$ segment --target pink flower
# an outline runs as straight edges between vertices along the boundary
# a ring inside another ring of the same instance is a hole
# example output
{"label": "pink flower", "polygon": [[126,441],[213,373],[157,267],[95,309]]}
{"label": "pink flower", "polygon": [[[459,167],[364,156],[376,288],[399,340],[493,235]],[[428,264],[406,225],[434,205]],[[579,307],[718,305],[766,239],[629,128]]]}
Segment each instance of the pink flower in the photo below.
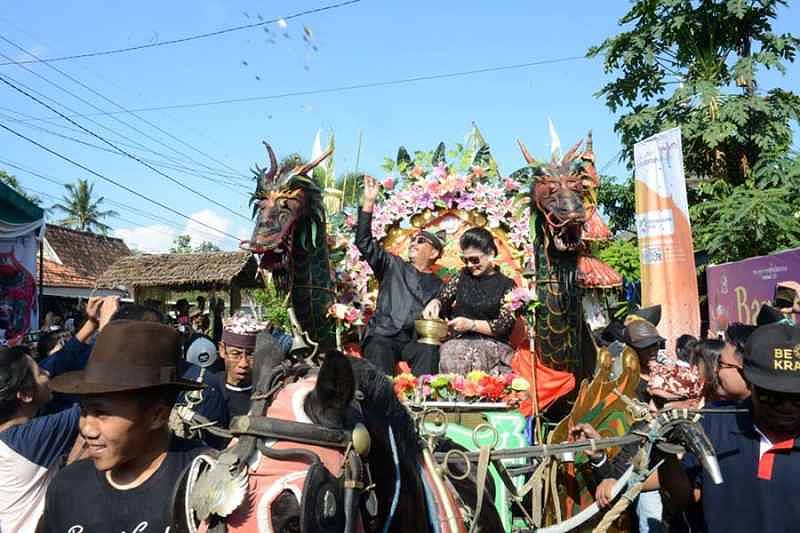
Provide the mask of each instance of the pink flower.
{"label": "pink flower", "polygon": [[440,163],[435,167],[434,167],[432,172],[435,177],[440,180],[447,176],[447,169],[444,163]]}
{"label": "pink flower", "polygon": [[392,176],[388,176],[383,182],[383,187],[387,190],[393,190],[395,185],[395,182],[393,177]]}
{"label": "pink flower", "polygon": [[353,323],[359,318],[359,314],[358,309],[352,307],[348,309],[348,310],[344,317],[346,321],[352,324]]}
{"label": "pink flower", "polygon": [[504,185],[507,191],[517,191],[521,189],[521,183],[511,178],[505,178],[504,183]]}

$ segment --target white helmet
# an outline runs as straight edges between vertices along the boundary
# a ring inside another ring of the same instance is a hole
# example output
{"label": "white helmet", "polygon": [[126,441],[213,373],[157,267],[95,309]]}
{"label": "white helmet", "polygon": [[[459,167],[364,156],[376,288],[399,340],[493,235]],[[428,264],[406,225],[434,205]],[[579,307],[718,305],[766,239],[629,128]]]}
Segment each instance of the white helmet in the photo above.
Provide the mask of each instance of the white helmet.
{"label": "white helmet", "polygon": [[205,336],[200,335],[190,341],[185,353],[185,358],[187,362],[204,368],[210,366],[216,361],[218,356],[217,349],[213,342]]}

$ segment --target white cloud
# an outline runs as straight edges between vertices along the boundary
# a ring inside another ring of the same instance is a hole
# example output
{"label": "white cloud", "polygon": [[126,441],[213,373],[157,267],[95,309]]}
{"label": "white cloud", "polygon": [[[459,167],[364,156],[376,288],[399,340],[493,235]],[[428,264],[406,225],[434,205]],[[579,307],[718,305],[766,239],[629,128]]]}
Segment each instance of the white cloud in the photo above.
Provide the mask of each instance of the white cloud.
{"label": "white cloud", "polygon": [[[219,214],[212,209],[204,209],[191,214],[191,220],[187,221],[184,227],[178,229],[161,224],[118,229],[114,232],[115,236],[121,238],[131,247],[146,253],[163,253],[168,252],[176,236],[185,234],[190,235],[192,246],[198,246],[205,241],[211,242],[224,250],[237,250],[240,241],[249,239],[253,229],[245,224],[234,224],[231,219]],[[237,237],[237,240],[210,229],[203,224]]]}
{"label": "white cloud", "polygon": [[204,241],[208,241],[222,248],[230,248],[232,244],[231,239],[221,234],[210,229],[203,224],[229,234],[232,226],[231,220],[217,213],[210,209],[204,209],[191,215],[191,220],[187,221],[184,233],[189,235],[193,244],[196,246]]}
{"label": "white cloud", "polygon": [[148,253],[160,253],[168,251],[168,250],[178,233],[175,229],[161,224],[154,224],[156,225],[117,229],[114,233],[115,236],[123,239],[129,247]]}

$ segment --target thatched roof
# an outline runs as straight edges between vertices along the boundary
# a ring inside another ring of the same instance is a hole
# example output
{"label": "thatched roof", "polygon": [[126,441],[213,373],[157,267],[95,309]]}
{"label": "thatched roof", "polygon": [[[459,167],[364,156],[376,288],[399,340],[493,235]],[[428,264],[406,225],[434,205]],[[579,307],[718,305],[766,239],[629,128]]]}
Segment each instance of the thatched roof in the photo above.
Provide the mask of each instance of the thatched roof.
{"label": "thatched roof", "polygon": [[97,279],[98,288],[117,288],[158,287],[177,292],[181,291],[223,289],[228,288],[234,281],[242,288],[252,288],[264,286],[257,272],[256,259],[248,252],[212,252],[208,253],[140,255],[122,258],[117,261]]}

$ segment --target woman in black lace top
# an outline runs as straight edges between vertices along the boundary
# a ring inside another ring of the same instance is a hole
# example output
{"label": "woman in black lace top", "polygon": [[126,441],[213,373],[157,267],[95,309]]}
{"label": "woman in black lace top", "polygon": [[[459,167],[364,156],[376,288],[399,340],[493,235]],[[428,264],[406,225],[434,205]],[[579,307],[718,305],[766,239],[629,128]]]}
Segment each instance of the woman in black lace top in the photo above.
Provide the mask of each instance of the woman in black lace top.
{"label": "woman in black lace top", "polygon": [[440,372],[463,374],[476,370],[497,373],[509,371],[513,351],[508,342],[516,320],[516,315],[505,303],[505,297],[515,286],[514,281],[502,274],[492,261],[498,252],[493,237],[489,231],[483,228],[472,228],[463,234],[459,242],[465,267],[444,286],[437,297],[429,303],[423,311],[423,318],[447,318],[452,335],[440,348]]}

